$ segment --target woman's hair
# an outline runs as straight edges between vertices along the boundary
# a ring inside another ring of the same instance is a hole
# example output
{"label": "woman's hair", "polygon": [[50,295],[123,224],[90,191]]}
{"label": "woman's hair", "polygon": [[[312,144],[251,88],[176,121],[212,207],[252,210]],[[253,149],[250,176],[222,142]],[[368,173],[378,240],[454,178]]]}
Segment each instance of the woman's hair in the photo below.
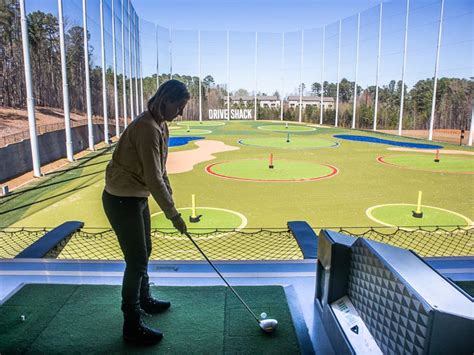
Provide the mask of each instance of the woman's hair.
{"label": "woman's hair", "polygon": [[156,92],[149,100],[147,106],[150,113],[154,116],[158,118],[162,118],[162,111],[163,105],[165,101],[171,102],[175,102],[179,101],[183,99],[190,99],[190,94],[185,84],[177,80],[172,79],[165,82],[166,83],[161,84]]}

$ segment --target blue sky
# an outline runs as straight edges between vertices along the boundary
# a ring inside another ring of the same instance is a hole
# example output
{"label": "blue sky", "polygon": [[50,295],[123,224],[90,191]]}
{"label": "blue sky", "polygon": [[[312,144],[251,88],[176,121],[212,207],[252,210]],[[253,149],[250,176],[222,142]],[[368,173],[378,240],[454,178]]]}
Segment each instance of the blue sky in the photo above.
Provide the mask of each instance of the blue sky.
{"label": "blue sky", "polygon": [[[258,31],[257,91],[271,94],[276,90],[287,95],[296,93],[301,78],[308,89],[313,82],[321,80],[322,60],[322,27],[326,26],[323,79],[334,83],[337,78],[337,59],[339,39],[339,19],[342,19],[340,78],[355,79],[355,69],[357,14],[361,13],[358,81],[362,87],[375,84],[379,9],[379,0],[299,0],[289,1],[273,0],[210,0],[202,1],[180,0],[133,0],[133,4],[141,20],[141,30],[143,73],[149,75],[156,72],[157,46],[160,73],[168,73],[170,69],[169,27],[172,29],[172,64],[174,73],[198,75],[198,49],[197,30],[201,29],[201,74],[211,74],[219,84],[228,85],[231,92],[243,87],[251,92],[255,89],[255,31]],[[474,0],[445,0],[443,31],[439,68],[439,76],[468,78],[473,76]],[[432,77],[434,72],[441,0],[410,0],[410,9],[406,74],[405,79],[409,87],[421,79]],[[391,80],[401,80],[406,0],[393,0],[384,3],[379,83],[384,86]],[[94,62],[100,66],[99,0],[88,0],[90,43],[94,48]],[[69,24],[82,24],[82,0],[64,0],[64,14]],[[111,16],[111,0],[104,0],[106,33],[106,64],[112,65]],[[26,0],[28,12],[39,9],[57,14],[57,0]],[[230,30],[229,63],[230,73],[227,75],[227,30]],[[301,59],[301,29],[304,29],[303,63]],[[282,32],[286,33],[284,57],[282,50]],[[118,35],[121,27],[120,10],[116,26]],[[121,39],[117,38],[117,51],[121,54]],[[121,0],[114,0],[120,9]],[[155,24],[160,25],[157,32]]]}

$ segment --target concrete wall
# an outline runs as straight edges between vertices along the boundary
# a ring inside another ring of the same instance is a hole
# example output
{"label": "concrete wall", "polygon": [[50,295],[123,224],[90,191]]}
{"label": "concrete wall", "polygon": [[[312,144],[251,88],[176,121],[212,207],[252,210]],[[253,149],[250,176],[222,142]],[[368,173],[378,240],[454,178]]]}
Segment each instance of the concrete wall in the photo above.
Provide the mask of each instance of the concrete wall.
{"label": "concrete wall", "polygon": [[[33,170],[30,141],[29,139],[17,143],[9,145],[0,149],[0,183],[3,183],[17,176]],[[66,158],[65,132],[63,130],[46,133],[38,136],[38,140],[41,166],[62,158]],[[72,133],[73,149],[74,153],[82,151],[88,148],[88,137],[87,126],[79,126],[71,129]],[[93,125],[94,133],[94,142],[98,143],[104,140],[103,125]],[[115,132],[115,126],[109,125],[109,132]]]}

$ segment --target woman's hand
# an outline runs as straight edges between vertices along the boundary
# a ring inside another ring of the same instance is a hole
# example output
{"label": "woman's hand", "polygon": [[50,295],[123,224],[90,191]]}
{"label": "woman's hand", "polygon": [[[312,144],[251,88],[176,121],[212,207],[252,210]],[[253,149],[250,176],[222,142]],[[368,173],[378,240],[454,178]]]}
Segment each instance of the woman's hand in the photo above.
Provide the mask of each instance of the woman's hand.
{"label": "woman's hand", "polygon": [[185,222],[181,216],[181,214],[179,214],[172,218],[171,218],[174,228],[175,228],[182,234],[186,232],[187,231],[187,227]]}

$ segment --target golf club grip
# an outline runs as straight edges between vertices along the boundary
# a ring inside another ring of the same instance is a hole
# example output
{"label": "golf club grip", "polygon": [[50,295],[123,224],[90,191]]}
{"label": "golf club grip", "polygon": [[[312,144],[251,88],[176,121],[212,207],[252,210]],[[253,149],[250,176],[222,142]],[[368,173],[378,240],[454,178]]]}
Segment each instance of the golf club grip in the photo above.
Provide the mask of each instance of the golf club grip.
{"label": "golf club grip", "polygon": [[245,302],[238,294],[222,275],[219,271],[202,250],[187,231],[184,232],[184,233],[197,249],[219,276],[225,283],[239,300],[246,308],[252,315],[259,324],[260,324],[260,322],[258,318]]}

